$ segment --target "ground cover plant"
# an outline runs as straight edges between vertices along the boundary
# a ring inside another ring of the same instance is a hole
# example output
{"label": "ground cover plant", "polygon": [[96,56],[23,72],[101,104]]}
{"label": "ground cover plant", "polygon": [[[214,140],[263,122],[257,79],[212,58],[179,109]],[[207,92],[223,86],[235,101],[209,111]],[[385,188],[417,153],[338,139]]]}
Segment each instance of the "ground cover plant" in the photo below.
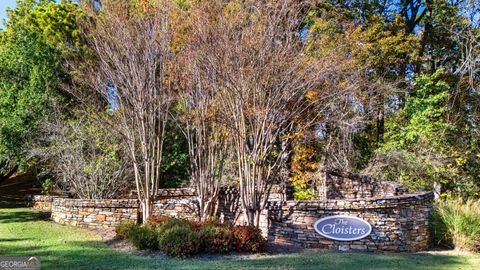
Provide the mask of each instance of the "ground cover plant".
{"label": "ground cover plant", "polygon": [[124,222],[118,225],[116,229],[116,233],[118,238],[124,239],[139,249],[150,249],[159,250],[170,256],[182,258],[204,253],[252,252],[261,252],[266,250],[266,240],[261,234],[259,229],[252,226],[238,226],[230,224],[223,224],[215,221],[195,222],[191,222],[187,220],[161,216],[154,216],[144,224],[137,224],[130,222]]}

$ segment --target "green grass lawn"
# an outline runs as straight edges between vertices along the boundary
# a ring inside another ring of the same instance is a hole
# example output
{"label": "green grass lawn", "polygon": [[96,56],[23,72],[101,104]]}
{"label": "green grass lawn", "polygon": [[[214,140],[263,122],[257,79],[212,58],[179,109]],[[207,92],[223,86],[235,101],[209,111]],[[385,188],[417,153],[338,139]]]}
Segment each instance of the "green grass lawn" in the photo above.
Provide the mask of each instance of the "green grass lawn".
{"label": "green grass lawn", "polygon": [[0,209],[0,256],[37,256],[41,259],[42,269],[229,269],[233,270],[242,269],[381,269],[389,270],[400,269],[480,269],[480,256],[467,254],[457,255],[453,253],[432,254],[428,253],[384,255],[359,253],[336,253],[308,252],[240,259],[219,259],[215,260],[202,258],[198,259],[179,260],[173,259],[158,259],[136,256],[114,250],[104,244],[96,233],[87,230],[58,225],[51,222],[42,220],[41,215],[35,211],[23,208]]}

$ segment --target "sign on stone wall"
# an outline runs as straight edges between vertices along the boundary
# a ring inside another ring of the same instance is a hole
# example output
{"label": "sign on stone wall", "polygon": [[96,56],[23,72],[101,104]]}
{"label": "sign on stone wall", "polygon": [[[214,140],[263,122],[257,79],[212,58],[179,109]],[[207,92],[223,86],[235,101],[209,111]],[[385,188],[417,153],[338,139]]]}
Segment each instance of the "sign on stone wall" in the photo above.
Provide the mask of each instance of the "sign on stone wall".
{"label": "sign on stone wall", "polygon": [[316,221],[314,225],[314,229],[321,235],[327,238],[335,240],[344,241],[351,241],[361,239],[367,236],[371,233],[371,225],[364,220],[357,217],[341,215],[336,215],[334,216],[329,216]]}

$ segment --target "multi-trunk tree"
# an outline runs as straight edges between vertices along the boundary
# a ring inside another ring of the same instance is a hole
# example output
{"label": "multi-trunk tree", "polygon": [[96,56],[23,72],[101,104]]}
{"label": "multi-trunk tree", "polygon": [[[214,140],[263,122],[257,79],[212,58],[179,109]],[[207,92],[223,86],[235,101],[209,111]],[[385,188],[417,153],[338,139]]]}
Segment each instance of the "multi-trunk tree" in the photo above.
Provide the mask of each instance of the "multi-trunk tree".
{"label": "multi-trunk tree", "polygon": [[[179,69],[177,75],[181,77],[176,81],[180,82],[179,93],[179,105],[180,113],[178,119],[182,124],[184,134],[188,142],[190,162],[191,183],[196,191],[200,220],[205,221],[214,216],[222,185],[226,183],[224,172],[227,159],[232,151],[228,133],[220,119],[220,99],[215,87],[207,79],[206,69],[202,66],[202,61],[191,46],[196,41],[192,41],[179,56]],[[195,25],[198,20],[193,17],[197,14],[192,14],[190,25]]]}
{"label": "multi-trunk tree", "polygon": [[276,179],[281,164],[284,160],[281,155],[289,149],[285,147],[291,133],[302,128],[298,123],[309,124],[315,117],[306,122],[299,119],[311,104],[307,92],[317,92],[317,96],[326,97],[330,89],[321,88],[321,83],[333,78],[336,74],[335,63],[330,59],[311,57],[306,51],[300,33],[303,20],[305,7],[291,0],[256,2],[230,1],[226,4],[216,2],[204,5],[199,12],[200,21],[193,30],[195,54],[203,70],[201,77],[218,96],[219,102],[220,119],[227,130],[234,146],[241,201],[249,224],[258,226],[260,214],[266,205],[271,188]]}
{"label": "multi-trunk tree", "polygon": [[[173,33],[172,13],[173,7],[170,1],[111,1],[102,1],[101,10],[96,10],[86,3],[83,7],[85,14],[80,23],[82,33],[90,52],[90,58],[80,61],[81,65],[73,63],[75,79],[79,86],[74,89],[70,89],[87,107],[93,104],[107,106],[111,112],[111,121],[102,122],[123,137],[128,148],[134,172],[136,189],[142,209],[143,221],[146,222],[152,213],[152,203],[160,186],[163,144],[166,132],[166,127],[173,98],[171,83],[167,75],[167,71],[173,59],[171,48]],[[98,99],[94,97],[102,97],[105,103],[91,102]]]}

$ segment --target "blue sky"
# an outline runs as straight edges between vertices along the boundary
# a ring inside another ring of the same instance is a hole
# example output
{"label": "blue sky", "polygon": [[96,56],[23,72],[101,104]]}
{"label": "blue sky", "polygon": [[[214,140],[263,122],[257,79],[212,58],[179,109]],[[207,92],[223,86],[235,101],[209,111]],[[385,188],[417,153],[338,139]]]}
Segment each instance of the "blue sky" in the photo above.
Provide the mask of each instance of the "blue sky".
{"label": "blue sky", "polygon": [[6,13],[7,7],[11,7],[12,8],[15,6],[16,2],[16,0],[0,0],[0,20],[1,24],[0,25],[3,25],[3,21],[6,17]]}

